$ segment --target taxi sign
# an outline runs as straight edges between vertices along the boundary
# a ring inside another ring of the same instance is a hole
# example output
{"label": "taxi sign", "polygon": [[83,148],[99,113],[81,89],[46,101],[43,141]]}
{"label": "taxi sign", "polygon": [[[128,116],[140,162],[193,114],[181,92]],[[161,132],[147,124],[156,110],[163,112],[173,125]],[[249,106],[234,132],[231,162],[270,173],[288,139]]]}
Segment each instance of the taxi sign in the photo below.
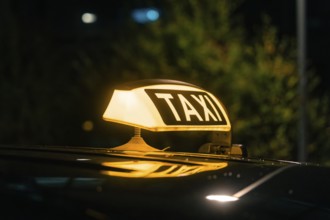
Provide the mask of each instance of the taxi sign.
{"label": "taxi sign", "polygon": [[222,103],[212,94],[194,85],[174,80],[143,80],[123,85],[115,90],[112,96],[109,104],[103,116],[104,120],[128,125],[152,131],[225,131],[227,132],[231,130],[231,125],[228,116]]}

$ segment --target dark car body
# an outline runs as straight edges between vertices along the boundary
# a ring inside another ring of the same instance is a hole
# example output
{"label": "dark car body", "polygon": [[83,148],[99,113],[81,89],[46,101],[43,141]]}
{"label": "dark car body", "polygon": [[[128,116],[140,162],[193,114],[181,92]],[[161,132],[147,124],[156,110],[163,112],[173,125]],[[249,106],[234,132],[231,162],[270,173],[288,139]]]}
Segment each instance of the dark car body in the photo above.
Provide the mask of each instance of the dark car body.
{"label": "dark car body", "polygon": [[[23,147],[1,146],[0,151],[0,184],[1,206],[0,219],[330,219],[330,181],[329,168],[282,161],[268,161],[239,158],[227,156],[194,153],[117,151],[98,148],[42,147]],[[236,195],[238,201],[222,202],[206,199],[211,195]]]}

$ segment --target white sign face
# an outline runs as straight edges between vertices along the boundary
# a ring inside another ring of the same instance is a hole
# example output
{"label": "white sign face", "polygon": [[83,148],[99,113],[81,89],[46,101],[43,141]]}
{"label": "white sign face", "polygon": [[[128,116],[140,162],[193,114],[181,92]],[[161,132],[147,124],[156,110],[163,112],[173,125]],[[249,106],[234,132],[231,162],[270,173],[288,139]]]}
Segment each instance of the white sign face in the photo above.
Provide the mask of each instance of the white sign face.
{"label": "white sign face", "polygon": [[185,84],[181,85],[168,83],[170,84],[158,84],[136,87],[124,90],[115,90],[115,91],[103,116],[105,120],[134,126],[153,131],[179,131],[190,130],[231,131],[231,126],[228,117],[221,102],[211,94],[197,87],[191,86]]}

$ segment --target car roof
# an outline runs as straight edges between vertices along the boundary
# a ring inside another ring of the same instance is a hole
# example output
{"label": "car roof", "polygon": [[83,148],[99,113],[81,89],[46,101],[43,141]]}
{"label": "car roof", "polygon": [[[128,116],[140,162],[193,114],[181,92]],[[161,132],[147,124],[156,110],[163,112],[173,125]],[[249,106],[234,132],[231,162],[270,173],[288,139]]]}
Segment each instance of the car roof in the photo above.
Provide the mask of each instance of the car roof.
{"label": "car roof", "polygon": [[[69,214],[84,219],[98,213],[106,217],[151,218],[157,217],[162,212],[160,217],[181,217],[185,218],[202,217],[221,217],[243,218],[246,213],[259,217],[267,217],[271,213],[275,214],[276,218],[286,216],[296,217],[302,212],[309,211],[313,214],[321,214],[329,217],[329,202],[324,194],[330,181],[327,168],[310,165],[277,161],[253,160],[226,156],[191,153],[163,152],[125,152],[94,148],[52,147],[26,147],[0,146],[0,156],[1,190],[3,201],[10,200],[15,204],[28,205],[31,216],[39,214],[45,217],[50,213],[58,212],[55,216],[65,217]],[[232,203],[224,204],[206,198],[222,194],[238,196],[240,200]],[[8,203],[3,205],[13,212],[14,207]],[[57,210],[63,208],[64,204],[68,205],[64,214]],[[294,207],[294,211],[288,214],[286,210]],[[63,201],[62,206],[54,201]],[[309,207],[317,207],[312,212]],[[45,210],[39,210],[43,205]],[[308,172],[310,177],[305,178]],[[270,208],[268,204],[275,206]],[[0,215],[5,216],[5,212]]]}

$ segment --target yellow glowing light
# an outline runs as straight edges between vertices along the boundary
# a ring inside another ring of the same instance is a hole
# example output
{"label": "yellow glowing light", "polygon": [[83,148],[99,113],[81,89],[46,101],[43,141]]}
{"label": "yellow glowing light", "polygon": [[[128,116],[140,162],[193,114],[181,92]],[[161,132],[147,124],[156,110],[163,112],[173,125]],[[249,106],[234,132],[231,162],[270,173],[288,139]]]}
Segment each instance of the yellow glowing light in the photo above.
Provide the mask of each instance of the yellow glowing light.
{"label": "yellow glowing light", "polygon": [[185,85],[165,84],[156,84],[147,86],[139,87],[129,90],[115,90],[108,106],[103,116],[103,120],[129,125],[153,131],[185,131],[189,130],[224,131],[230,131],[231,127],[229,119],[223,106],[220,101],[211,94],[199,88]]}
{"label": "yellow glowing light", "polygon": [[110,121],[121,123],[138,127],[153,127],[157,124],[152,116],[151,110],[150,110],[147,102],[143,96],[140,92],[129,91],[115,90],[111,100],[103,116],[104,119]]}
{"label": "yellow glowing light", "polygon": [[192,175],[197,173],[214,170],[218,170],[223,168],[229,165],[225,162],[219,163],[198,163],[194,165],[186,165],[169,163],[156,161],[126,161],[122,162],[105,162],[101,164],[104,166],[123,169],[127,170],[123,172],[117,171],[103,171],[102,173],[107,175],[124,177],[135,178],[150,178],[171,177],[176,177]]}
{"label": "yellow glowing light", "polygon": [[226,195],[210,195],[206,197],[206,199],[219,202],[223,203],[237,201],[238,199],[237,197]]}
{"label": "yellow glowing light", "polygon": [[85,121],[84,121],[82,125],[82,129],[87,132],[88,132],[92,131],[94,127],[94,123],[92,121],[88,120],[87,120]]}

